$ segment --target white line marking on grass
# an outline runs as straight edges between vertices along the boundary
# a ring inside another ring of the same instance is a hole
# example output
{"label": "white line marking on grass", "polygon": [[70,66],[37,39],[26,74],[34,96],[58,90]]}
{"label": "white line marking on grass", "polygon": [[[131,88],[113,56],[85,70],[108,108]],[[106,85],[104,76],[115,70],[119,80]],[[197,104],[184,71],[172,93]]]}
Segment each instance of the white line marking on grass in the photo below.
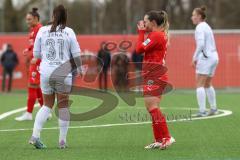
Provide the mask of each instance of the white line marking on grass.
{"label": "white line marking on grass", "polygon": [[[1,120],[8,117],[9,116],[10,116],[16,113],[21,112],[25,110],[26,110],[27,106],[17,109],[7,112],[4,113],[0,115],[0,120]],[[34,107],[39,107],[39,104],[35,104]]]}
{"label": "white line marking on grass", "polygon": [[[10,111],[6,112],[2,114],[0,114],[0,120],[4,119],[12,115],[26,110],[27,106],[20,108]],[[191,109],[189,108],[181,108],[183,107],[178,108],[174,107],[176,108],[170,107],[161,107],[161,109],[175,109],[182,110]],[[145,107],[129,107],[131,109],[144,109],[145,111]],[[126,109],[127,107],[123,106],[119,106],[115,109]],[[40,106],[39,104],[35,104],[34,107],[40,107]],[[192,108],[192,110],[196,110],[198,109]],[[81,108],[83,108],[82,106]]]}
{"label": "white line marking on grass", "polygon": [[[125,123],[107,124],[98,125],[80,126],[71,126],[68,128],[72,129],[89,128],[103,128],[107,127],[122,126],[140,125],[148,124],[152,122],[149,121],[145,121],[147,122],[141,122],[129,123]],[[216,118],[232,115],[232,111],[219,109],[220,112],[222,112],[221,114],[205,117],[192,117],[191,120],[187,119],[181,119],[168,121],[168,123],[171,122],[180,122],[187,121],[200,120]],[[0,130],[0,132],[8,132],[25,131],[30,131],[33,129],[31,128],[23,128],[21,129],[6,129]],[[55,130],[59,128],[57,127],[51,127],[47,128],[42,128],[45,130]],[[187,109],[191,109],[193,108],[189,108]]]}

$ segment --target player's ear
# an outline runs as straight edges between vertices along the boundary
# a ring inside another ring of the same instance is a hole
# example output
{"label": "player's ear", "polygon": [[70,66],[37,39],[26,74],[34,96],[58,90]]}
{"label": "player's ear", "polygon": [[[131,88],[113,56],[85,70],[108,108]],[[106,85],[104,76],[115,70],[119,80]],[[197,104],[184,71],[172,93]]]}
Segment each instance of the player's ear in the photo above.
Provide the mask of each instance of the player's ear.
{"label": "player's ear", "polygon": [[151,22],[153,26],[158,26],[156,21],[154,20],[151,21]]}

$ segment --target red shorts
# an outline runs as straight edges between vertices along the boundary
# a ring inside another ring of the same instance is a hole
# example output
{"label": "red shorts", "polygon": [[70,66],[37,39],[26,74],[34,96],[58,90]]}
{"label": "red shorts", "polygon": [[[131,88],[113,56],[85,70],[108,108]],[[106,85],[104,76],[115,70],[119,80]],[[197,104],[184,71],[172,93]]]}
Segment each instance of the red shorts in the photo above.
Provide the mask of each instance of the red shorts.
{"label": "red shorts", "polygon": [[170,86],[171,86],[168,82],[167,68],[165,66],[158,64],[144,64],[143,69],[143,92],[144,96],[156,96],[158,97],[167,92]]}
{"label": "red shorts", "polygon": [[39,65],[33,64],[31,64],[29,68],[29,78],[28,82],[31,84],[36,85],[40,85],[40,76],[39,69]]}

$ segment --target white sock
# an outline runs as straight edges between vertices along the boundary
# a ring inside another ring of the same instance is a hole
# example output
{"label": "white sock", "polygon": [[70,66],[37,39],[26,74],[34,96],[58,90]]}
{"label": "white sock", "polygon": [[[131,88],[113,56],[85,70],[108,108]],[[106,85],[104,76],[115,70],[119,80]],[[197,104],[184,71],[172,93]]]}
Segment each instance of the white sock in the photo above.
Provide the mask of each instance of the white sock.
{"label": "white sock", "polygon": [[66,142],[66,139],[69,125],[70,121],[70,117],[69,108],[67,107],[65,108],[59,108],[59,121],[58,119],[59,125],[59,143],[62,139],[63,140]]}
{"label": "white sock", "polygon": [[44,124],[47,120],[48,117],[51,112],[51,109],[48,107],[43,105],[39,110],[36,115],[35,122],[34,121],[34,126],[32,136],[36,138],[40,138],[40,133]]}
{"label": "white sock", "polygon": [[206,110],[206,95],[204,87],[200,87],[196,89],[197,99],[199,107],[199,111],[201,112],[205,112]]}
{"label": "white sock", "polygon": [[212,86],[208,88],[205,88],[206,93],[208,100],[209,103],[211,107],[211,109],[217,109],[216,102],[216,95],[215,90]]}

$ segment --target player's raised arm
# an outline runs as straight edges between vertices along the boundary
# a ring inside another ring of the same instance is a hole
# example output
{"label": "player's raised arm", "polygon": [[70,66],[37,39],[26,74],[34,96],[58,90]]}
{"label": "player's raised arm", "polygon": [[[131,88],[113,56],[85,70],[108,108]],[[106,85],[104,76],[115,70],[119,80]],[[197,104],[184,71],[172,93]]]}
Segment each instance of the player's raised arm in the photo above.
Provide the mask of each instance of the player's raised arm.
{"label": "player's raised arm", "polygon": [[[141,53],[152,50],[153,49],[163,44],[166,39],[168,39],[167,34],[169,25],[168,23],[167,16],[166,12],[160,12],[158,13],[162,15],[156,22],[154,19],[154,18],[158,18],[157,17],[146,15],[144,16],[144,20],[138,22],[137,26],[138,28],[138,38],[136,47],[136,51],[137,53]],[[167,33],[165,37],[163,37],[153,33],[149,32],[151,29],[153,25],[157,25],[160,24],[162,25],[162,31]],[[145,33],[149,33],[146,39],[144,39],[144,37]]]}

